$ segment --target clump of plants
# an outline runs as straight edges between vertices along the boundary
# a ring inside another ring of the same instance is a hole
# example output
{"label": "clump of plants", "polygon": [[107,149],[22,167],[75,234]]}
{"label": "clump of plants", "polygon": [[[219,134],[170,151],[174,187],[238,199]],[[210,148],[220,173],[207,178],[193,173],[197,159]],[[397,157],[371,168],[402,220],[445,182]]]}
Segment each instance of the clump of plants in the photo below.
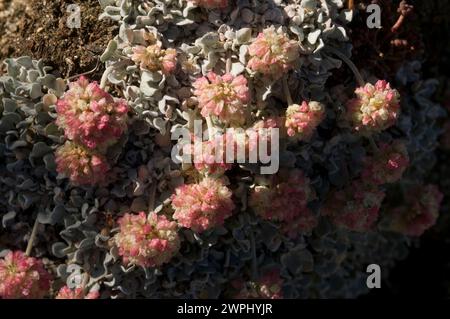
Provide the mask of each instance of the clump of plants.
{"label": "clump of plants", "polygon": [[[6,60],[7,72],[0,79],[0,175],[0,214],[3,230],[12,240],[2,247],[0,265],[0,298],[48,297],[62,299],[129,298],[307,298],[356,297],[368,291],[361,283],[367,263],[378,263],[388,271],[396,261],[405,257],[411,244],[437,221],[442,195],[435,185],[421,186],[431,167],[434,151],[442,132],[437,123],[444,114],[441,106],[433,101],[434,80],[421,80],[419,61],[406,61],[396,70],[397,77],[380,78],[370,69],[360,73],[357,56],[350,58],[352,43],[347,35],[353,12],[339,0],[239,1],[166,1],[163,6],[153,1],[101,0],[102,18],[117,22],[119,31],[99,58],[106,68],[101,78],[60,79],[39,61],[26,57]],[[279,167],[272,175],[261,173],[267,163],[260,158],[249,160],[264,144],[271,144],[266,151]],[[243,160],[227,161],[226,142],[245,151]],[[195,163],[175,161],[173,149],[189,155],[204,151]],[[185,145],[170,137],[180,129],[192,134]],[[350,74],[337,85],[328,80],[335,74]],[[17,229],[16,224],[34,225],[31,236],[28,229]],[[205,135],[195,132],[195,123],[201,123]],[[28,244],[27,255],[20,251]],[[353,73],[340,72],[348,67]]]}

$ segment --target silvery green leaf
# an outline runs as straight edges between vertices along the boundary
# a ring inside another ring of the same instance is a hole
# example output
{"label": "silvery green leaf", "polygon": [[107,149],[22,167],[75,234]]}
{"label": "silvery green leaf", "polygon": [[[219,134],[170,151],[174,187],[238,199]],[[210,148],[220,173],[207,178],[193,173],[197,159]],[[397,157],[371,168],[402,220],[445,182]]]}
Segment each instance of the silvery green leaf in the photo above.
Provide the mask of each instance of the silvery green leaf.
{"label": "silvery green leaf", "polygon": [[114,5],[116,1],[114,0],[99,0],[100,7],[104,9],[105,8],[108,6],[112,6]]}
{"label": "silvery green leaf", "polygon": [[28,142],[21,140],[20,140],[13,142],[9,147],[10,150],[16,150],[14,149],[24,147],[28,146]]}
{"label": "silvery green leaf", "polygon": [[243,44],[249,42],[251,38],[252,34],[252,29],[250,28],[241,28],[243,29],[239,29],[236,33],[236,42],[239,44]]}
{"label": "silvery green leaf", "polygon": [[40,75],[40,72],[36,70],[29,70],[27,74],[27,81],[30,82],[36,82],[38,79]]}
{"label": "silvery green leaf", "polygon": [[242,64],[238,62],[234,63],[232,63],[231,74],[235,76],[236,76],[244,72],[245,70],[245,66]]}
{"label": "silvery green leaf", "polygon": [[301,7],[308,10],[313,10],[315,9],[317,5],[317,1],[315,0],[301,0]]}
{"label": "silvery green leaf", "polygon": [[307,39],[308,37],[308,42],[312,44],[315,44],[319,37],[321,33],[321,30],[319,29],[317,29],[309,33]]}
{"label": "silvery green leaf", "polygon": [[43,142],[37,142],[37,143],[33,145],[33,148],[30,154],[31,157],[38,157],[38,158],[42,157],[46,154],[52,152],[52,148]]}
{"label": "silvery green leaf", "polygon": [[108,43],[107,47],[102,55],[101,54],[100,60],[101,62],[105,62],[111,58],[116,51],[118,46],[117,41],[113,40],[112,40]]}
{"label": "silvery green leaf", "polygon": [[[52,254],[58,258],[62,258],[66,256],[68,252],[67,250],[69,247],[69,246],[61,242],[57,242],[52,245]],[[60,271],[62,270],[61,268]],[[61,274],[60,275],[61,277]]]}
{"label": "silvery green leaf", "polygon": [[50,153],[43,156],[43,160],[45,164],[46,169],[50,171],[55,171],[56,169],[55,156],[51,153]]}
{"label": "silvery green leaf", "polygon": [[44,212],[42,211],[38,213],[38,217],[37,217],[40,223],[45,224],[52,224],[50,225],[60,224],[63,220],[64,216],[66,213],[65,207],[61,205],[57,205],[51,210],[48,209]]}
{"label": "silvery green leaf", "polygon": [[0,119],[0,132],[5,132],[13,129],[17,123],[19,123],[21,120],[22,119],[20,115],[16,113],[6,113],[8,114],[3,114],[3,115]]}
{"label": "silvery green leaf", "polygon": [[15,211],[10,211],[2,216],[2,224],[3,228],[7,228],[11,226],[14,222],[15,218],[17,214]]}
{"label": "silvery green leaf", "polygon": [[33,68],[33,66],[32,59],[28,56],[22,56],[24,57],[20,57],[15,60],[17,64],[18,64],[23,67],[27,69],[29,69]]}
{"label": "silvery green leaf", "polygon": [[153,82],[157,83],[161,81],[162,79],[162,74],[159,72],[142,71],[141,78],[141,82]]}
{"label": "silvery green leaf", "polygon": [[150,86],[150,82],[145,82],[141,81],[140,86],[140,91],[146,96],[154,96],[159,92],[159,88]]}
{"label": "silvery green leaf", "polygon": [[166,121],[158,117],[153,120],[153,123],[154,127],[158,129],[162,135],[165,135],[166,131]]}

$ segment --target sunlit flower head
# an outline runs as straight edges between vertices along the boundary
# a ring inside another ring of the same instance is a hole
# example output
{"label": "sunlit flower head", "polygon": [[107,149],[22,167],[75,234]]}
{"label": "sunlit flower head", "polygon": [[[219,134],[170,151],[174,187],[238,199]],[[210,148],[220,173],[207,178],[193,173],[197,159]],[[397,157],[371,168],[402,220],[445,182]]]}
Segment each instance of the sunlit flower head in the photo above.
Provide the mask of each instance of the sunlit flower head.
{"label": "sunlit flower head", "polygon": [[285,125],[287,129],[287,134],[292,137],[295,137],[299,140],[308,141],[312,136],[316,128],[325,117],[325,109],[324,105],[318,102],[313,101],[309,102],[303,101],[301,105],[293,104],[288,107],[286,111],[286,120]]}
{"label": "sunlit flower head", "polygon": [[58,173],[61,173],[70,179],[75,185],[94,185],[103,183],[107,178],[106,173],[109,171],[110,167],[105,156],[101,153],[70,141],[68,141],[56,150],[55,159]]}
{"label": "sunlit flower head", "polygon": [[186,184],[178,187],[172,197],[172,206],[175,211],[173,218],[182,226],[191,229],[196,232],[202,232],[213,227],[218,226],[223,224],[225,219],[232,215],[235,206],[231,198],[232,193],[220,180],[207,177],[203,179],[200,183],[194,184]]}
{"label": "sunlit flower head", "polygon": [[59,291],[55,299],[98,299],[100,295],[98,291],[96,290],[86,292],[84,288],[80,287],[76,288],[70,288],[67,286],[63,286]]}
{"label": "sunlit flower head", "polygon": [[153,72],[160,71],[165,74],[170,74],[175,70],[177,63],[177,53],[175,49],[162,49],[160,42],[147,46],[147,47],[139,45],[132,48],[133,52],[131,58],[135,63],[139,65],[141,69],[147,70]]}
{"label": "sunlit flower head", "polygon": [[0,259],[0,299],[40,299],[49,293],[51,276],[45,269],[41,260],[31,257],[26,256],[22,251],[11,251],[2,259]]}
{"label": "sunlit flower head", "polygon": [[365,133],[380,132],[390,127],[396,123],[400,113],[400,95],[398,91],[391,88],[389,83],[383,80],[378,80],[375,85],[368,83],[363,87],[359,87],[354,91],[357,97],[349,101],[347,105],[347,118],[352,124],[355,130]]}
{"label": "sunlit flower head", "polygon": [[193,83],[194,93],[198,99],[198,105],[201,110],[202,117],[216,116],[222,121],[226,123],[237,124],[242,124],[244,120],[244,111],[245,105],[249,100],[249,92],[246,78],[242,75],[235,77],[231,74],[227,74],[220,76],[210,71],[207,76],[199,78]]}
{"label": "sunlit flower head", "polygon": [[262,31],[249,47],[250,60],[248,62],[247,66],[254,71],[277,78],[281,77],[286,72],[294,66],[294,63],[299,59],[299,47],[297,42],[289,39],[287,35],[280,30],[276,30],[273,26]]}
{"label": "sunlit flower head", "polygon": [[62,98],[58,100],[56,105],[57,117],[57,125],[63,129],[65,134],[68,139],[81,143],[90,148],[104,147],[116,142],[126,129],[127,125],[127,117],[128,107],[125,100],[116,100],[99,86],[96,82],[89,82],[85,77],[81,76],[77,81],[69,84],[69,89]]}
{"label": "sunlit flower head", "polygon": [[180,240],[178,235],[176,222],[170,221],[163,215],[158,215],[152,211],[148,216],[143,212],[136,214],[126,214],[118,221],[119,227],[119,231],[114,238],[119,251],[119,255],[122,256],[124,265],[136,265],[144,267],[152,267],[159,266],[167,262],[178,252],[180,244]]}

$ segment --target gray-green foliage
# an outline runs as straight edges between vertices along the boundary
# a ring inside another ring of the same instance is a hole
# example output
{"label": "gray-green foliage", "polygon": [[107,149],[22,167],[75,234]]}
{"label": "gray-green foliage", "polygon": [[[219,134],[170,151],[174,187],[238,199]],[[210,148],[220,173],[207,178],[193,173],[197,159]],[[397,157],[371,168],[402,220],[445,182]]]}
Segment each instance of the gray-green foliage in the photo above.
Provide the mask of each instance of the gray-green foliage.
{"label": "gray-green foliage", "polygon": [[[289,80],[295,99],[309,98],[328,102],[327,118],[321,125],[320,130],[327,133],[316,134],[310,143],[290,145],[284,152],[282,166],[301,168],[311,180],[317,196],[310,208],[317,214],[331,188],[344,186],[359,174],[365,147],[362,139],[335,125],[340,106],[332,97],[326,83],[334,69],[341,66],[341,62],[325,52],[329,44],[350,54],[350,48],[344,24],[352,18],[350,12],[343,10],[341,0],[309,1],[237,1],[235,6],[222,11],[204,11],[182,0],[146,1],[118,0],[99,0],[105,12],[100,17],[112,19],[121,25],[119,35],[111,41],[102,58],[107,68],[106,81],[117,86],[123,93],[134,113],[126,140],[109,155],[117,159],[114,184],[103,187],[75,187],[56,176],[53,150],[63,142],[55,123],[54,96],[59,97],[64,90],[64,82],[52,75],[49,68],[27,57],[6,60],[7,74],[0,78],[0,215],[2,219],[2,231],[13,237],[12,226],[19,222],[31,223],[36,212],[41,223],[55,225],[49,243],[37,241],[39,248],[58,265],[57,276],[69,284],[84,272],[90,274],[90,283],[101,286],[102,297],[123,298],[143,297],[150,298],[215,298],[225,295],[233,278],[253,279],[267,267],[279,267],[285,283],[283,290],[286,298],[355,297],[368,291],[365,285],[367,263],[377,263],[387,270],[407,254],[410,239],[400,235],[375,230],[361,234],[338,229],[321,216],[318,227],[309,235],[293,240],[281,235],[276,225],[258,218],[250,211],[237,212],[221,226],[198,235],[187,229],[180,230],[182,244],[179,252],[170,263],[158,268],[124,267],[111,240],[116,230],[107,228],[107,215],[118,216],[121,212],[147,210],[151,185],[156,187],[156,212],[164,210],[175,187],[184,182],[179,168],[170,158],[170,145],[156,145],[154,140],[158,133],[166,134],[173,127],[185,124],[190,115],[182,103],[190,97],[190,82],[202,73],[224,68],[225,51],[231,52],[233,58],[232,73],[253,76],[246,68],[246,51],[251,38],[268,25],[283,26],[291,36],[298,38],[302,51],[302,66],[292,72]],[[439,133],[436,120],[442,113],[441,107],[430,100],[435,83],[431,80],[422,82],[416,70],[418,62],[405,64],[398,74],[398,86],[402,88],[402,115],[397,126],[376,138],[388,140],[399,135],[407,140],[412,166],[408,172],[408,178],[419,181],[433,164],[433,153]],[[143,43],[143,30],[154,32],[166,47],[177,48],[180,57],[193,60],[194,66],[193,74],[168,75],[143,71],[128,58],[130,46]],[[282,108],[283,99],[278,83],[265,83],[259,77],[252,77],[253,91],[261,109],[270,114]],[[237,179],[238,186],[248,187],[248,179]],[[144,179],[138,172],[143,169],[149,173]],[[218,41],[223,34],[225,41]]]}

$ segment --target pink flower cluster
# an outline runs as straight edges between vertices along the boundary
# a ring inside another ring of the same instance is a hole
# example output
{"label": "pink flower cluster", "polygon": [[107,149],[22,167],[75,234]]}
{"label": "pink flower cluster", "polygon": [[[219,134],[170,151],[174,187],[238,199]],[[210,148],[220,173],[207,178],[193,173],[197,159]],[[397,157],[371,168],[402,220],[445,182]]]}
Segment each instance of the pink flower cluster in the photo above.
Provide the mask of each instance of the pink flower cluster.
{"label": "pink flower cluster", "polygon": [[347,104],[347,118],[353,124],[356,131],[360,131],[364,133],[379,132],[388,128],[396,123],[400,112],[400,95],[398,91],[391,88],[389,83],[383,80],[378,80],[375,85],[368,83],[363,87],[359,87],[355,91],[357,98],[350,100]]}
{"label": "pink flower cluster", "polygon": [[[246,161],[250,158],[250,153],[257,154],[259,143],[264,143],[268,147],[267,151],[270,156],[270,150],[271,129],[280,126],[282,121],[281,119],[270,118],[258,122],[246,130],[236,129],[235,131],[229,130],[224,134],[216,134],[213,139],[207,141],[203,141],[197,138],[193,138],[193,143],[187,144],[183,147],[183,155],[191,156],[194,166],[200,173],[208,175],[222,175],[233,166],[233,161],[235,161],[239,152],[244,151]],[[229,156],[234,156],[227,161],[227,147],[229,150]]]}
{"label": "pink flower cluster", "polygon": [[218,179],[206,177],[200,182],[196,184],[186,184],[178,187],[172,197],[172,205],[175,211],[173,217],[181,226],[192,229],[194,231],[199,233],[216,226],[222,225],[225,219],[232,215],[235,206],[232,200],[232,192]]}
{"label": "pink flower cluster", "polygon": [[195,169],[203,174],[210,175],[212,174],[217,175],[223,175],[227,170],[231,169],[232,165],[231,163],[227,163],[226,158],[226,140],[225,136],[218,136],[210,141],[202,141],[196,140],[196,143],[191,144],[183,149],[184,154],[188,154],[192,155]]}
{"label": "pink flower cluster", "polygon": [[424,186],[419,186],[407,191],[405,201],[407,205],[393,209],[389,214],[389,217],[392,218],[390,228],[394,231],[410,236],[420,236],[428,229],[435,224],[439,215],[440,206],[443,199],[443,195],[435,185],[428,185]]}
{"label": "pink flower cluster", "polygon": [[49,292],[51,276],[45,269],[41,260],[31,257],[26,256],[22,251],[14,251],[7,254],[4,259],[0,259],[0,298],[5,299],[41,299]]}
{"label": "pink flower cluster", "polygon": [[224,8],[228,6],[228,0],[188,0],[191,2],[200,7],[206,8],[209,9],[220,8]]}
{"label": "pink flower cluster", "polygon": [[100,295],[98,291],[91,291],[87,293],[86,293],[85,289],[81,287],[75,288],[72,289],[67,286],[63,286],[59,291],[56,297],[56,299],[98,299]]}
{"label": "pink flower cluster", "polygon": [[125,100],[119,100],[115,101],[113,97],[103,90],[99,86],[96,82],[90,82],[82,76],[75,82],[70,83],[68,91],[64,94],[63,98],[57,101],[56,109],[58,117],[56,122],[58,126],[64,129],[66,137],[71,140],[84,145],[92,149],[102,147],[108,146],[116,141],[122,135],[126,128],[126,124],[128,108]]}
{"label": "pink flower cluster", "polygon": [[235,281],[232,283],[234,287],[239,290],[239,291],[235,298],[240,299],[283,299],[283,290],[282,292],[283,281],[278,270],[272,270],[265,273],[258,281],[254,282],[250,282],[246,283],[241,281]]}
{"label": "pink flower cluster", "polygon": [[150,45],[146,47],[140,45],[132,48],[133,52],[131,58],[135,63],[139,65],[141,69],[145,69],[154,72],[160,71],[165,74],[170,74],[175,70],[177,63],[177,53],[175,49],[162,49],[162,45],[158,41],[158,43]]}
{"label": "pink flower cluster", "polygon": [[297,237],[299,233],[305,232],[309,232],[317,226],[317,218],[307,206],[308,202],[311,198],[311,190],[309,186],[309,181],[300,170],[291,170],[286,177],[282,172],[273,178],[269,186],[256,186],[250,195],[249,201],[249,205],[254,211],[258,215],[265,219],[281,223],[281,228],[284,233],[293,238]]}
{"label": "pink flower cluster", "polygon": [[116,100],[99,86],[96,82],[90,82],[82,75],[78,80],[69,84],[69,89],[57,103],[56,107],[57,113],[57,125],[64,129],[68,141],[56,151],[56,157],[57,171],[69,177],[73,183],[83,185],[92,185],[104,182],[106,178],[106,174],[110,167],[105,155],[108,147],[115,143],[127,128],[127,117],[128,107],[125,100]]}
{"label": "pink flower cluster", "polygon": [[262,31],[249,47],[249,51],[250,59],[247,66],[255,72],[259,72],[265,75],[269,75],[275,78],[279,78],[286,72],[293,67],[293,65],[299,57],[299,48],[297,42],[289,39],[287,35],[280,30],[276,30],[273,26]]}
{"label": "pink flower cluster", "polygon": [[56,159],[57,171],[67,176],[74,184],[81,185],[89,185],[100,184],[104,182],[106,178],[106,173],[109,171],[110,167],[105,156],[101,153],[95,150],[92,150],[82,145],[69,141],[67,141],[64,145],[58,148],[56,152]]}
{"label": "pink flower cluster", "polygon": [[249,92],[246,78],[242,75],[235,77],[228,73],[222,76],[217,75],[213,72],[209,72],[207,76],[199,78],[193,83],[194,93],[198,99],[199,108],[201,109],[201,115],[205,118],[209,116],[216,116],[222,121],[226,123],[236,123],[241,124],[244,119],[244,105],[249,101]]}
{"label": "pink flower cluster", "polygon": [[285,125],[287,129],[287,134],[292,137],[296,136],[295,137],[300,140],[307,141],[311,138],[316,128],[325,117],[325,109],[324,105],[318,102],[313,101],[309,102],[303,101],[301,105],[295,104],[289,106],[286,111],[286,120]]}
{"label": "pink flower cluster", "polygon": [[138,214],[125,214],[118,222],[120,229],[114,238],[119,251],[125,265],[136,265],[144,267],[152,267],[159,266],[167,262],[178,252],[180,245],[180,240],[178,235],[176,222],[170,221],[163,215],[158,215],[152,211],[148,217],[143,211]]}
{"label": "pink flower cluster", "polygon": [[365,166],[361,176],[365,183],[375,185],[380,185],[390,183],[394,183],[401,179],[404,172],[409,165],[409,156],[405,144],[400,141],[395,141],[390,145],[383,142],[379,147],[379,151],[372,157],[365,158],[364,162]]}
{"label": "pink flower cluster", "polygon": [[378,190],[365,185],[360,181],[355,181],[350,185],[341,190],[334,190],[331,194],[321,211],[322,215],[329,216],[333,223],[338,226],[354,231],[362,232],[371,230],[378,218],[381,205],[385,196],[384,192]]}

